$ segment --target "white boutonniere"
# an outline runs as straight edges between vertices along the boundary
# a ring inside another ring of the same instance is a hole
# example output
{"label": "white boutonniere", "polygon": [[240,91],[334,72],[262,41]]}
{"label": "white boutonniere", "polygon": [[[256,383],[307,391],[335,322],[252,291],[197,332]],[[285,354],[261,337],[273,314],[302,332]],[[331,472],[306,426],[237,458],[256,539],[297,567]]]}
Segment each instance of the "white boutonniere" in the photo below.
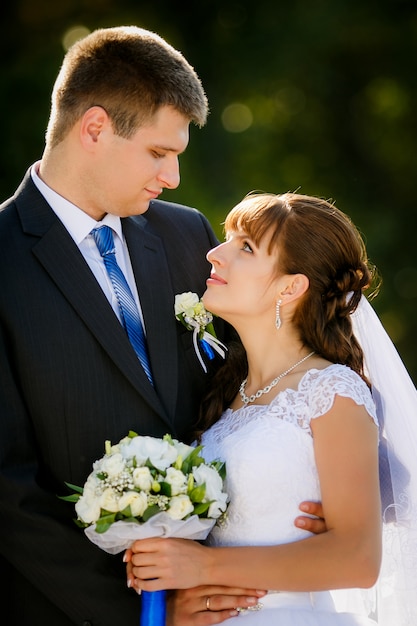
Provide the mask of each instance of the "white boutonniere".
{"label": "white boutonniere", "polygon": [[202,357],[199,349],[199,345],[210,360],[214,358],[214,351],[218,353],[224,359],[228,348],[217,338],[213,324],[213,314],[206,310],[203,303],[195,293],[191,292],[185,292],[175,296],[175,304],[174,309],[176,318],[189,330],[193,331],[193,341],[196,354],[204,371],[208,372]]}

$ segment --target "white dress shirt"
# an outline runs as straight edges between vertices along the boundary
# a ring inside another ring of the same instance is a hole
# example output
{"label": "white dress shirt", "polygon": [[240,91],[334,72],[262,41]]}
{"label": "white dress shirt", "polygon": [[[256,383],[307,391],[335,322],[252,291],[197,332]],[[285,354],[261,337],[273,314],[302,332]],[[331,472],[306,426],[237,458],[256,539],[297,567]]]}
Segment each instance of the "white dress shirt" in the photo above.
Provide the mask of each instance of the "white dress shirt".
{"label": "white dress shirt", "polygon": [[38,174],[39,162],[33,165],[31,169],[31,176],[34,183],[65,227],[75,242],[106,296],[119,320],[121,321],[120,313],[117,299],[101,255],[91,234],[92,229],[105,225],[111,227],[113,232],[117,261],[129,285],[136,303],[146,332],[137,289],[128,250],[122,229],[120,217],[108,213],[99,223],[78,207],[54,191],[41,180]]}

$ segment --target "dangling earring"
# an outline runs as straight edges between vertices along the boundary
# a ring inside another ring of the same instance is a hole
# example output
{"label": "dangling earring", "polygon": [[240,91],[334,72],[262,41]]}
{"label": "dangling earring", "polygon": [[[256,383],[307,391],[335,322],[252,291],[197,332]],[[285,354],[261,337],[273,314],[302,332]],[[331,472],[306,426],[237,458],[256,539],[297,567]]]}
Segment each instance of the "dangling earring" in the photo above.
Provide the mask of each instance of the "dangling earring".
{"label": "dangling earring", "polygon": [[279,330],[282,324],[282,321],[280,315],[280,305],[282,304],[282,300],[280,298],[276,303],[276,314],[275,325],[277,330]]}

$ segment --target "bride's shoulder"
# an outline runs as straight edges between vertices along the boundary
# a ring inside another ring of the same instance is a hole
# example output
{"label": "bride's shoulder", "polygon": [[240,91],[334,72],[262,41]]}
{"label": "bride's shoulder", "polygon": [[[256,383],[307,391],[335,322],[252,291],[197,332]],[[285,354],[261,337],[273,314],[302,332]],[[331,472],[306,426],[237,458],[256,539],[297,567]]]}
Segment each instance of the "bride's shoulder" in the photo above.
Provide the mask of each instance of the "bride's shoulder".
{"label": "bride's shoulder", "polygon": [[366,389],[370,393],[367,385],[363,379],[354,371],[348,366],[323,360],[322,366],[314,367],[307,371],[301,382],[307,387],[317,389],[323,386],[329,387],[334,386],[337,388],[341,386],[352,386],[355,390],[358,386],[362,390]]}
{"label": "bride's shoulder", "polygon": [[321,369],[312,369],[308,371],[301,384],[309,398],[309,403],[313,408],[313,414],[317,416],[327,411],[333,403],[337,395],[353,399],[356,404],[364,405],[368,412],[375,418],[375,407],[371,392],[365,381],[354,371],[350,367],[340,364],[329,364]]}

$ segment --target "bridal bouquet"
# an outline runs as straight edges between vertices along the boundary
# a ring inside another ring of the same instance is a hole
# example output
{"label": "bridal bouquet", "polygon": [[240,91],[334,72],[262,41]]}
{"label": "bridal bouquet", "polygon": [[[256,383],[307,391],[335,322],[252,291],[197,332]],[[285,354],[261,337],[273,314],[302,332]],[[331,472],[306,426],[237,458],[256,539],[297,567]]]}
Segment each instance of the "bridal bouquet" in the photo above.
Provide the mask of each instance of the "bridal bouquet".
{"label": "bridal bouquet", "polygon": [[[201,446],[195,447],[186,445],[166,435],[162,439],[130,433],[114,446],[106,440],[104,456],[93,463],[93,470],[88,477],[83,488],[67,483],[74,493],[61,499],[74,503],[77,516],[76,523],[82,527],[90,540],[108,553],[116,554],[130,547],[135,540],[152,537],[177,537],[200,540],[205,539],[216,522],[224,516],[227,508],[227,495],[223,489],[225,466],[220,462],[206,463],[201,454]],[[141,626],[163,626],[165,622],[165,591],[142,592]]]}
{"label": "bridal bouquet", "polygon": [[196,354],[204,371],[208,372],[199,350],[199,344],[209,359],[214,359],[214,350],[224,359],[228,348],[217,338],[213,324],[213,314],[205,309],[204,305],[195,293],[191,292],[185,292],[175,296],[174,312],[177,320],[181,322],[187,329],[193,331],[193,343]]}

